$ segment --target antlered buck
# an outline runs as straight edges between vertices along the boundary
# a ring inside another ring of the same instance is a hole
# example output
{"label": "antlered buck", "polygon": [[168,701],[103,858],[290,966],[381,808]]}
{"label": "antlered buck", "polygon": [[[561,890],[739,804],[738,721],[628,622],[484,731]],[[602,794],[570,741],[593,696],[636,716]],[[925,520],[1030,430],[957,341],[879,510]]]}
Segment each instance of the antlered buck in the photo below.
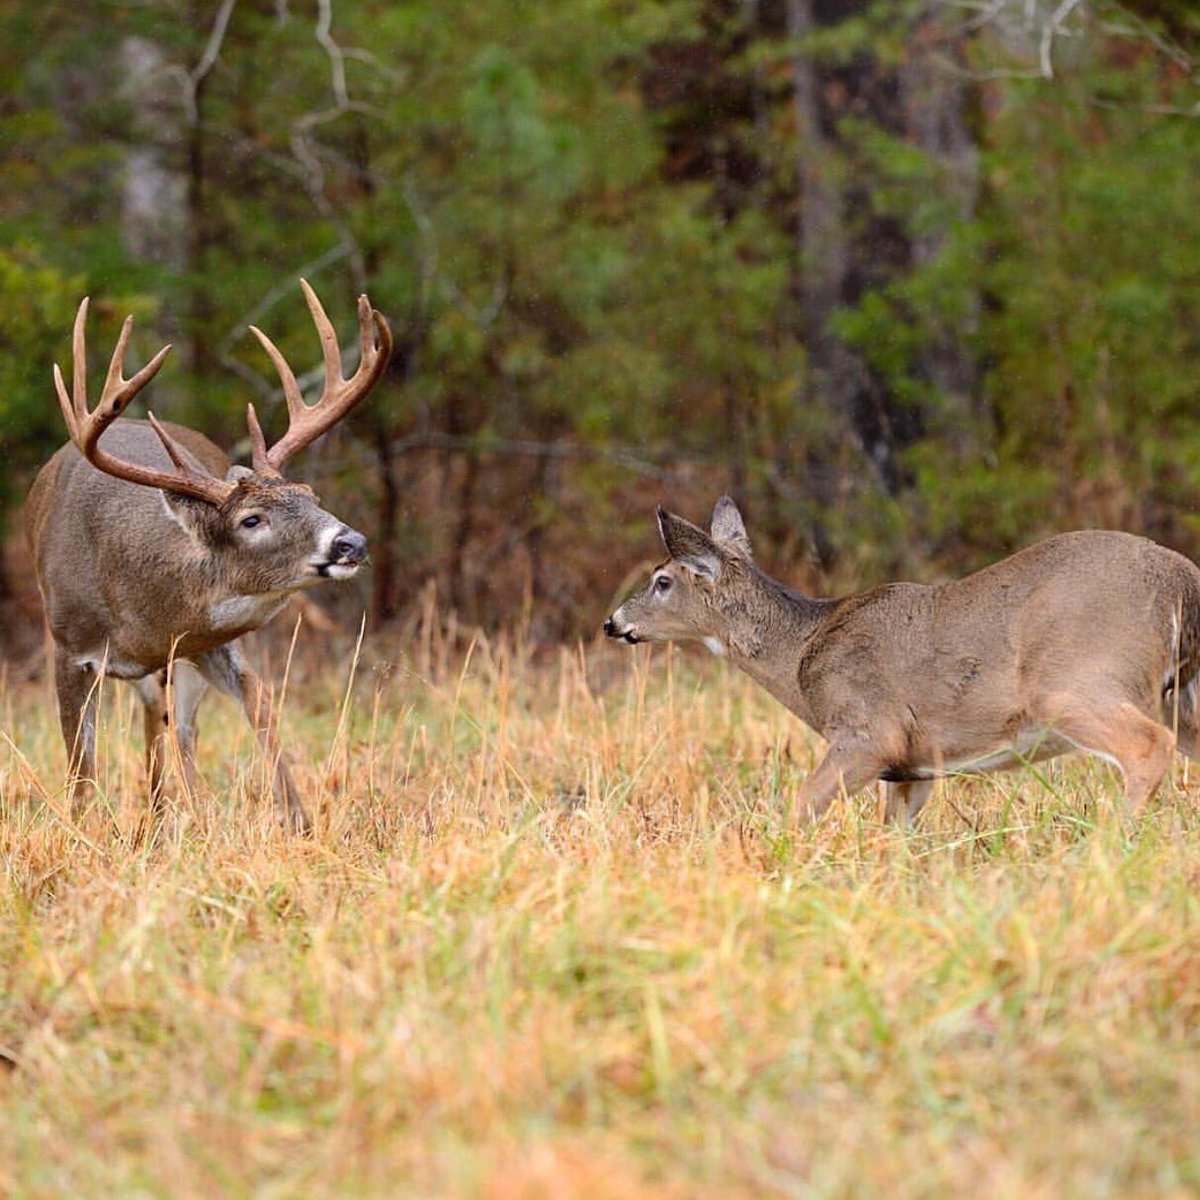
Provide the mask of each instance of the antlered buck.
{"label": "antlered buck", "polygon": [[628,642],[697,639],[742,669],[828,741],[827,755],[799,789],[799,815],[817,819],[840,793],[852,794],[875,779],[886,782],[886,818],[909,823],[926,801],[939,774],[1000,769],[1077,750],[1100,756],[1120,768],[1128,811],[1136,813],[1157,790],[1176,746],[1190,758],[1197,755],[1197,676],[1200,671],[1200,569],[1186,558],[1145,538],[1112,531],[1082,531],[1051,537],[963,579],[939,585],[890,584],[840,599],[809,599],[758,570],[740,513],[729,497],[721,497],[713,512],[710,534],[659,508],[659,527],[670,558],[654,570],[647,588],[620,606],[604,623],[607,635]]}
{"label": "antlered buck", "polygon": [[[272,764],[277,811],[286,827],[304,832],[310,823],[280,750],[269,692],[244,659],[237,638],[269,621],[293,593],[323,580],[351,578],[366,559],[366,538],[323,509],[311,487],[282,477],[284,462],[332,427],[372,389],[386,368],[393,341],[387,324],[363,295],[358,302],[361,358],[352,378],[344,379],[336,333],[311,287],[300,281],[324,351],[324,388],[319,400],[308,405],[285,358],[265,335],[253,328],[280,375],[289,416],[288,431],[269,449],[252,405],[247,409],[253,468],[231,466],[221,449],[199,433],[171,423],[122,418],[126,405],[156,376],[170,347],[164,347],[128,381],[122,372],[133,319],[127,318],[113,353],[99,402],[89,411],[86,384],[85,325],[89,300],[80,303],[73,334],[73,387],[69,393],[56,364],[53,377],[71,439],[40,471],[28,496],[27,530],[54,648],[54,669],[62,729],[70,761],[73,807],[77,810],[95,773],[97,678],[102,673],[134,683],[144,703],[147,763],[152,806],[161,805],[168,726],[173,718],[189,789],[193,780],[197,708],[208,684],[239,699]],[[167,669],[171,663],[173,711],[168,713]]]}

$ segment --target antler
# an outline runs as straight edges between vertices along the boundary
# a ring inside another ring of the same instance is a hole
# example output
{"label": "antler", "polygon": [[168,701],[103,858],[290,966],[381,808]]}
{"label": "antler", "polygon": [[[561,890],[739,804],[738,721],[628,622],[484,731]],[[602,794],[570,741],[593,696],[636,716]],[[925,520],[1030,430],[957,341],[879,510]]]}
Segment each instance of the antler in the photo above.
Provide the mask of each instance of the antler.
{"label": "antler", "polygon": [[89,412],[86,390],[86,352],[85,327],[90,298],[85,297],[79,307],[73,329],[73,390],[69,396],[58,363],[53,366],[53,378],[65,421],[72,441],[87,460],[98,469],[116,478],[189,496],[219,505],[226,499],[236,485],[199,471],[189,464],[182,449],[150,413],[149,420],[176,468],[173,473],[117,459],[98,446],[102,434],[122,413],[128,404],[157,374],[172,346],[166,345],[129,380],[123,378],[123,364],[133,325],[132,315],[126,318],[111,359],[101,397],[95,409]]}
{"label": "antler", "polygon": [[300,284],[322,344],[325,377],[321,397],[311,405],[305,403],[295,376],[282,354],[267,336],[254,326],[250,327],[270,357],[280,377],[289,414],[289,429],[268,451],[253,405],[249,405],[247,418],[252,442],[252,468],[258,473],[277,474],[285,461],[335,425],[372,389],[386,368],[393,346],[390,328],[381,313],[372,309],[366,294],[357,299],[361,349],[359,365],[350,380],[343,379],[340,349],[335,331],[314,291],[302,278]]}

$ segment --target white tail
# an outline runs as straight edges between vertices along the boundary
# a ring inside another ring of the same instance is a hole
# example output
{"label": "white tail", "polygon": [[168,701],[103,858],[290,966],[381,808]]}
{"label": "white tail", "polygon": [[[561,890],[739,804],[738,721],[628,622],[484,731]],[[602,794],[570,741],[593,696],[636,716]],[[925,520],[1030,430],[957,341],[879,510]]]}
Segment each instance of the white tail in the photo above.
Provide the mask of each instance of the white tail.
{"label": "white tail", "polygon": [[1050,538],[964,579],[931,587],[901,582],[838,599],[806,598],[767,576],[754,565],[742,517],[728,496],[716,502],[710,534],[660,508],[659,528],[670,557],[654,571],[648,586],[617,609],[604,624],[607,635],[627,642],[696,639],[739,666],[828,741],[827,755],[799,790],[800,815],[818,818],[840,792],[853,793],[874,780],[886,781],[888,819],[908,822],[921,810],[939,774],[996,770],[1077,750],[1104,757],[1122,770],[1128,810],[1138,812],[1161,783],[1176,746],[1189,757],[1197,754],[1197,674],[1200,669],[1200,570],[1186,558],[1145,538],[1112,531],[1083,531]]}
{"label": "white tail", "polygon": [[310,487],[285,481],[278,471],[285,460],[338,421],[379,381],[393,346],[387,323],[361,296],[358,310],[362,358],[351,380],[343,380],[336,334],[311,288],[301,283],[323,346],[325,390],[314,406],[304,405],[293,374],[274,345],[255,329],[280,374],[290,417],[289,430],[269,451],[252,407],[248,412],[255,468],[231,467],[220,449],[196,431],[164,423],[122,418],[127,403],[158,373],[169,346],[127,381],[122,368],[132,326],[127,318],[110,362],[100,401],[90,410],[87,401],[85,328],[88,300],[81,303],[74,327],[72,388],[69,393],[56,364],[53,378],[72,441],[55,454],[35,479],[26,508],[27,531],[54,646],[55,674],[61,725],[71,762],[73,804],[77,808],[93,775],[97,673],[133,681],[144,701],[149,782],[153,804],[160,803],[168,714],[164,689],[167,666],[173,658],[192,663],[176,672],[174,721],[190,784],[196,735],[196,711],[208,683],[238,698],[274,765],[275,792],[281,818],[290,829],[305,830],[310,824],[278,745],[275,716],[265,687],[246,663],[236,639],[270,619],[295,591],[329,578],[351,578],[366,558],[366,538],[321,508]]}

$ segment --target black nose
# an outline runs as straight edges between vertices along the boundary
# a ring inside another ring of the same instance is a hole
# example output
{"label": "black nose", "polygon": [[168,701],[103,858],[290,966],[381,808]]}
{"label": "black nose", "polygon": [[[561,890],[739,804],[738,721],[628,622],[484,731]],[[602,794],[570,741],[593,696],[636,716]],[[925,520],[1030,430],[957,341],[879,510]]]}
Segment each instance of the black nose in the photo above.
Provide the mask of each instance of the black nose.
{"label": "black nose", "polygon": [[335,561],[353,563],[361,562],[366,556],[367,550],[367,540],[365,536],[351,529],[344,529],[332,543],[331,552]]}
{"label": "black nose", "polygon": [[615,624],[611,616],[605,620],[603,627],[603,631],[605,635],[611,638],[617,636]]}

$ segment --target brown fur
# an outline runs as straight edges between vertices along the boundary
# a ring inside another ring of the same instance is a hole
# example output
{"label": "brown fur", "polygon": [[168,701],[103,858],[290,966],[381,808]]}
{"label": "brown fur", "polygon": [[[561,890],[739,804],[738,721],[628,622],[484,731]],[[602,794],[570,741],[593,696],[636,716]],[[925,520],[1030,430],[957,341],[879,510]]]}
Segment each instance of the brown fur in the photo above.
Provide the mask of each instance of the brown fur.
{"label": "brown fur", "polygon": [[648,587],[621,606],[605,623],[608,635],[627,641],[697,639],[724,653],[829,742],[827,755],[800,789],[800,814],[815,819],[843,791],[849,795],[875,779],[887,783],[886,814],[892,820],[912,820],[944,772],[993,770],[1078,749],[1113,760],[1124,776],[1126,807],[1137,813],[1158,787],[1175,746],[1191,757],[1197,748],[1196,684],[1200,663],[1200,570],[1185,557],[1143,538],[1112,531],[1083,531],[1050,538],[963,579],[935,586],[896,583],[832,601],[803,597],[762,573],[753,562],[741,515],[727,496],[715,505],[711,535],[660,509],[660,529],[671,557],[655,571]]}
{"label": "brown fur", "polygon": [[[221,507],[121,480],[96,470],[70,443],[56,453],[35,479],[25,511],[28,540],[54,644],[55,672],[62,728],[77,781],[73,797],[77,808],[93,774],[94,674],[101,666],[108,674],[137,682],[147,707],[147,758],[152,798],[161,799],[163,753],[161,728],[166,699],[155,678],[172,660],[191,660],[205,680],[240,700],[276,767],[276,793],[282,819],[290,828],[305,829],[310,824],[279,748],[266,688],[245,662],[235,639],[265,622],[297,590],[321,582],[322,577],[309,563],[331,537],[360,537],[321,508],[311,487],[232,468],[223,452],[200,433],[169,424],[166,429],[209,474],[238,479],[238,485]],[[123,460],[171,469],[163,445],[146,422],[120,419],[104,433],[103,446]],[[195,684],[177,722],[186,774],[192,776],[196,710],[204,687]],[[249,513],[261,518],[255,532],[240,526]]]}

